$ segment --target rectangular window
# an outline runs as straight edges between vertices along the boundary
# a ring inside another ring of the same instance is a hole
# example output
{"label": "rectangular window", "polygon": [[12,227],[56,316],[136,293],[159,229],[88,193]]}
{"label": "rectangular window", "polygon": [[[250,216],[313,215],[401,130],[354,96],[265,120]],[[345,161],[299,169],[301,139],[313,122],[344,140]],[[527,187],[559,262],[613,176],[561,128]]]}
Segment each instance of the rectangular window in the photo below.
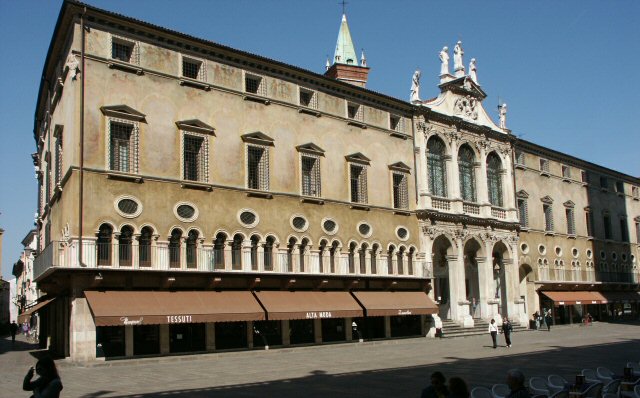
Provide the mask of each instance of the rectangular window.
{"label": "rectangular window", "polygon": [[364,166],[356,165],[351,164],[350,167],[350,179],[351,201],[357,203],[367,203],[367,178],[366,169]]}
{"label": "rectangular window", "polygon": [[640,243],[640,222],[636,222],[635,224],[636,234],[636,241],[639,245]]}
{"label": "rectangular window", "polygon": [[625,218],[620,218],[620,222],[621,240],[624,242],[629,242],[627,219]]}
{"label": "rectangular window", "polygon": [[308,107],[308,108],[317,109],[317,96],[315,91],[307,89],[300,88],[299,98],[299,102],[301,106]]}
{"label": "rectangular window", "polygon": [[549,170],[549,161],[546,159],[541,158],[539,159],[540,165],[540,171],[547,172],[548,174]]}
{"label": "rectangular window", "polygon": [[182,76],[186,77],[191,79],[205,81],[204,66],[203,61],[190,58],[183,56],[182,59]]}
{"label": "rectangular window", "polygon": [[554,228],[553,221],[552,206],[549,204],[544,204],[543,206],[543,210],[545,221],[545,231],[549,232],[553,231],[553,226]]}
{"label": "rectangular window", "polygon": [[348,103],[347,110],[347,115],[349,119],[351,119],[359,121],[363,121],[363,112],[362,107],[360,104],[352,103]]}
{"label": "rectangular window", "polygon": [[525,156],[524,152],[518,151],[517,150],[515,157],[515,163],[519,165],[524,165],[525,163]]}
{"label": "rectangular window", "polygon": [[562,165],[562,174],[563,178],[564,178],[568,179],[572,177],[571,176],[570,167],[565,165]]}
{"label": "rectangular window", "polygon": [[58,186],[60,185],[62,177],[62,153],[63,148],[62,133],[59,133],[56,139],[55,148],[55,185]]}
{"label": "rectangular window", "polygon": [[49,162],[47,160],[46,165],[46,176],[45,174],[46,182],[46,189],[45,193],[46,197],[46,201],[45,204],[48,204],[50,200],[51,196],[51,167]]}
{"label": "rectangular window", "polygon": [[594,236],[594,232],[593,225],[594,227],[593,217],[593,213],[587,211],[586,213],[585,211],[585,218],[587,230],[587,236],[591,236],[590,237]]}
{"label": "rectangular window", "polygon": [[600,187],[604,189],[608,189],[608,181],[607,177],[605,177],[601,176],[599,180],[600,180]]}
{"label": "rectangular window", "polygon": [[605,239],[612,239],[611,223],[610,216],[608,215],[604,215],[603,218],[604,229]]}
{"label": "rectangular window", "polygon": [[396,131],[399,132],[404,132],[404,119],[399,116],[394,115],[390,115],[389,120],[389,124],[390,130]]}
{"label": "rectangular window", "polygon": [[247,145],[247,186],[249,189],[264,190],[269,190],[269,163],[268,148],[254,145]]}
{"label": "rectangular window", "polygon": [[136,172],[134,161],[133,144],[135,132],[135,126],[132,124],[114,121],[109,122],[110,132],[110,151],[109,170],[132,173]]}
{"label": "rectangular window", "polygon": [[303,155],[301,157],[302,195],[320,197],[321,195],[320,161],[318,157]]}
{"label": "rectangular window", "polygon": [[408,209],[408,193],[407,174],[403,173],[393,172],[393,204],[394,208],[399,209]]}
{"label": "rectangular window", "polygon": [[638,187],[634,186],[632,188],[632,197],[635,199],[639,199],[640,197],[640,189]]}
{"label": "rectangular window", "polygon": [[621,181],[616,181],[615,185],[616,189],[616,192],[625,194],[624,193],[624,183]]}
{"label": "rectangular window", "polygon": [[133,51],[135,43],[126,41],[120,39],[112,38],[112,58],[124,62],[131,63]]}
{"label": "rectangular window", "polygon": [[262,77],[255,75],[245,74],[245,92],[262,96],[266,96],[266,84],[264,84]]}
{"label": "rectangular window", "polygon": [[570,235],[574,235],[576,234],[575,227],[574,210],[571,208],[566,208],[565,210],[567,226],[567,234]]}
{"label": "rectangular window", "polygon": [[191,181],[207,182],[208,178],[207,165],[207,142],[205,137],[189,134],[183,134],[183,179]]}
{"label": "rectangular window", "polygon": [[519,219],[521,227],[528,227],[528,214],[527,203],[526,199],[518,199],[517,202],[518,209],[519,215]]}
{"label": "rectangular window", "polygon": [[588,183],[588,175],[586,171],[582,170],[581,173],[581,181],[584,183]]}

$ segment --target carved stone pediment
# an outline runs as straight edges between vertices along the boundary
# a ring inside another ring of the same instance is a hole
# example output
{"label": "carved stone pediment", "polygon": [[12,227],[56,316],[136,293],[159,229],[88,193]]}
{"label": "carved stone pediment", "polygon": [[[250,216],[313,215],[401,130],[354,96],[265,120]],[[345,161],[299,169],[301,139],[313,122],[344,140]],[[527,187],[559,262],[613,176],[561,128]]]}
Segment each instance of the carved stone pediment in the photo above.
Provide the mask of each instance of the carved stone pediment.
{"label": "carved stone pediment", "polygon": [[454,104],[454,115],[460,116],[467,119],[478,120],[478,112],[477,108],[478,104],[478,100],[469,95],[463,97],[459,97]]}

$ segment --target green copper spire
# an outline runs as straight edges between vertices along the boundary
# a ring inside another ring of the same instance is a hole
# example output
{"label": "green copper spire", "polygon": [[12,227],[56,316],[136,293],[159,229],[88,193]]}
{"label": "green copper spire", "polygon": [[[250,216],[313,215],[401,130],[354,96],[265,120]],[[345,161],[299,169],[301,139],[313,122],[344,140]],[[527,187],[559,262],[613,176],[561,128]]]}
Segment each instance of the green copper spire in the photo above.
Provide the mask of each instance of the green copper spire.
{"label": "green copper spire", "polygon": [[354,65],[358,66],[358,61],[348,25],[346,15],[347,14],[343,14],[334,57],[334,63]]}

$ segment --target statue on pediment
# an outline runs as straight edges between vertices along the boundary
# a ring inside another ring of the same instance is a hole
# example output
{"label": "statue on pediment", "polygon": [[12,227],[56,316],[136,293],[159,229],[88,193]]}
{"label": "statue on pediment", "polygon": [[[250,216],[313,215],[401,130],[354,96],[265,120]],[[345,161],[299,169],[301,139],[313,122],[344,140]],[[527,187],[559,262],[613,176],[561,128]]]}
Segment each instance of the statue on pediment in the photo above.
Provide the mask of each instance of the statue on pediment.
{"label": "statue on pediment", "polygon": [[503,104],[499,106],[499,124],[500,128],[505,129],[507,128],[506,125],[507,108],[507,104],[503,102]]}
{"label": "statue on pediment", "polygon": [[459,71],[465,72],[464,71],[463,58],[464,52],[461,45],[461,41],[458,41],[455,46],[454,49],[454,69],[457,76]]}
{"label": "statue on pediment", "polygon": [[449,60],[450,58],[448,52],[448,47],[444,46],[442,50],[440,51],[439,56],[441,63],[441,68],[440,75],[448,75],[449,73]]}
{"label": "statue on pediment", "polygon": [[477,68],[476,59],[474,58],[472,58],[469,65],[469,74],[471,79],[474,83],[478,84],[477,72]]}

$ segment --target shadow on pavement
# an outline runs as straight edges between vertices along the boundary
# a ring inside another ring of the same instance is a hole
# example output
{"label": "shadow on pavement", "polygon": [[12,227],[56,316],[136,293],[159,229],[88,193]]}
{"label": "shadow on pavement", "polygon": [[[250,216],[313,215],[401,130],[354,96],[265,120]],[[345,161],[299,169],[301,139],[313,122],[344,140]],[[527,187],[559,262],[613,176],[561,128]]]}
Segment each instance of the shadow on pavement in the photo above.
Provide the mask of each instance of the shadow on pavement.
{"label": "shadow on pavement", "polygon": [[[429,375],[436,370],[443,372],[447,378],[455,376],[462,377],[470,387],[481,386],[489,387],[496,383],[504,383],[506,372],[512,368],[518,368],[524,371],[527,378],[534,376],[546,376],[550,374],[558,374],[572,381],[582,368],[606,367],[620,374],[627,361],[637,361],[640,357],[640,339],[630,339],[622,342],[578,347],[555,347],[532,353],[508,354],[509,348],[501,347],[495,351],[496,357],[473,359],[450,357],[443,358],[445,362],[439,364],[333,374],[324,370],[311,371],[307,377],[234,385],[187,389],[173,389],[144,394],[118,395],[118,397],[135,397],[144,398],[168,396],[176,397],[328,397],[338,394],[354,397],[382,397],[419,396],[421,389],[429,383]],[[215,377],[215,368],[202,369],[203,379],[209,374]],[[82,396],[86,398],[101,396],[108,392],[102,391]],[[409,396],[406,391],[414,391]],[[143,385],[146,380],[139,380]]]}

